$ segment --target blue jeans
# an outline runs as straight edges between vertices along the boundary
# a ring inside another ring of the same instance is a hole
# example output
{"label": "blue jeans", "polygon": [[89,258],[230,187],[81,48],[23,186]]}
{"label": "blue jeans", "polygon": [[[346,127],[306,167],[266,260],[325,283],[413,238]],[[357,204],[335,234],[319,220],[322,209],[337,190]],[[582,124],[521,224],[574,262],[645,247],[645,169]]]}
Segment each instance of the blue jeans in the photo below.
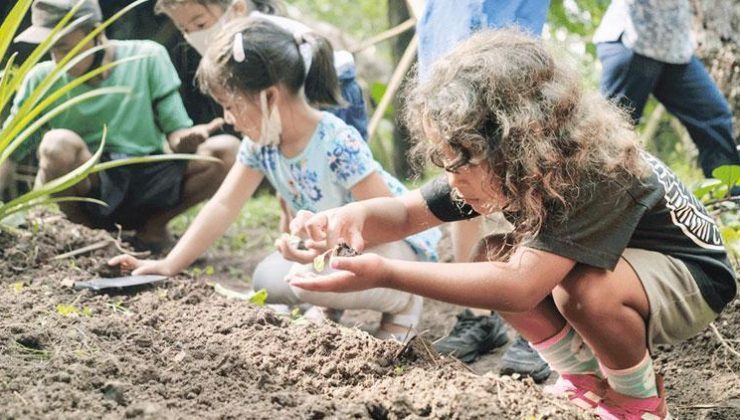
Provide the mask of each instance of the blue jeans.
{"label": "blue jeans", "polygon": [[699,152],[699,163],[706,177],[711,177],[712,170],[719,166],[729,164],[740,164],[740,159],[733,137],[732,116],[728,103],[710,77],[702,63],[694,56],[689,63],[680,65],[664,63],[638,54],[624,46],[620,41],[597,44],[597,54],[602,64],[601,91],[608,98],[617,100],[619,104],[630,109],[633,122],[637,123],[640,119],[645,105],[651,93],[672,114],[686,127]]}

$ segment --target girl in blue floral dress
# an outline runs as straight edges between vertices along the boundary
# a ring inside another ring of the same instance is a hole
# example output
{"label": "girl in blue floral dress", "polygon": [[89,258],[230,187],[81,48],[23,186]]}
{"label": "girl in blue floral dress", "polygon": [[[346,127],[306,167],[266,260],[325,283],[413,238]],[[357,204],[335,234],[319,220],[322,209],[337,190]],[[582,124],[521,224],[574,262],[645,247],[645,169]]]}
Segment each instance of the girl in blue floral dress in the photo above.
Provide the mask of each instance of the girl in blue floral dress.
{"label": "girl in blue floral dress", "polygon": [[[163,260],[139,260],[125,254],[110,261],[138,274],[155,273],[173,275],[187,267],[224,233],[266,176],[294,212],[301,210],[320,211],[375,197],[402,195],[406,190],[402,184],[382,169],[357,131],[330,113],[320,111],[310,105],[318,103],[333,105],[341,102],[332,61],[332,50],[327,40],[312,34],[292,34],[262,18],[237,19],[227,25],[210,46],[199,67],[198,80],[202,89],[213,97],[224,109],[224,119],[244,135],[238,160],[217,192],[200,213],[172,251]],[[386,338],[405,337],[410,327],[418,324],[422,306],[422,298],[404,292],[381,288],[347,294],[314,292],[290,286],[283,280],[290,271],[307,270],[320,249],[301,250],[285,235],[276,242],[277,251],[261,262],[253,275],[253,286],[268,289],[268,303],[296,304],[307,303],[320,307],[340,309],[370,309],[383,313],[379,336]],[[366,250],[387,257],[419,261],[436,261],[436,245],[440,235],[439,230],[429,230],[399,241]]]}

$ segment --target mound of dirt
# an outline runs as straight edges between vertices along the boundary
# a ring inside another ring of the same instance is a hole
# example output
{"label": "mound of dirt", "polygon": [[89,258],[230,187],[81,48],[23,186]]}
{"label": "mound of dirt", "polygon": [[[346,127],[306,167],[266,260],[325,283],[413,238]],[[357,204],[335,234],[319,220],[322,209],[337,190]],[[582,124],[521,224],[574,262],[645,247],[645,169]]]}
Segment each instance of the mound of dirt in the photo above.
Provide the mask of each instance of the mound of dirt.
{"label": "mound of dirt", "polygon": [[407,346],[380,341],[357,329],[334,325],[314,325],[239,301],[228,300],[212,292],[211,277],[197,278],[182,275],[157,286],[124,293],[106,294],[73,290],[62,285],[102,273],[105,259],[120,252],[112,245],[72,259],[50,260],[53,256],[106,239],[108,233],[81,228],[53,215],[41,213],[21,238],[0,236],[3,249],[0,264],[0,403],[6,418],[51,417],[162,418],[422,418],[588,418],[563,400],[548,398],[531,382],[471,373],[455,361],[438,357],[420,339]]}

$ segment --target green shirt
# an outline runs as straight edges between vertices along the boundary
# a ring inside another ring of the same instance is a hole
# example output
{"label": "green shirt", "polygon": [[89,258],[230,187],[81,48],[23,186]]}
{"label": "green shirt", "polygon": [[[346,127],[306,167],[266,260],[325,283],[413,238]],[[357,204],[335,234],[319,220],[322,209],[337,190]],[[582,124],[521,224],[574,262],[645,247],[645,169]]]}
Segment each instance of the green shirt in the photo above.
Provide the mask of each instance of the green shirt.
{"label": "green shirt", "polygon": [[[47,112],[68,99],[101,87],[125,87],[130,89],[130,94],[110,94],[92,98],[75,105],[50,120],[46,129],[69,129],[82,137],[92,151],[100,144],[104,124],[108,128],[105,151],[137,156],[162,153],[167,134],[181,128],[188,128],[193,124],[186,111],[178,90],[181,83],[165,48],[157,43],[149,41],[127,41],[110,41],[114,48],[114,59],[119,60],[127,57],[142,56],[142,58],[125,62],[113,67],[107,78],[96,84],[84,84],[74,89],[46,110]],[[30,71],[14,100],[9,121],[33,91],[54,68],[54,62],[48,61],[39,64]],[[34,140],[29,139],[18,148],[12,157],[16,162],[38,147],[38,137]],[[69,75],[65,74],[49,90],[49,94],[73,80]]]}

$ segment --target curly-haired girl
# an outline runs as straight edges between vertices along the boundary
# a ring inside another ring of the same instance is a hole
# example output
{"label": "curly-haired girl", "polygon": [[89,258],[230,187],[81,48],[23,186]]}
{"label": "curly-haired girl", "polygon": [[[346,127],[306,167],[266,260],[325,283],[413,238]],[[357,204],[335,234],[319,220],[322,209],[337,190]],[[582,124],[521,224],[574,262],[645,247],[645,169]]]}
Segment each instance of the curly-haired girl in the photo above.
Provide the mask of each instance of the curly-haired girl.
{"label": "curly-haired girl", "polygon": [[497,310],[533,345],[561,377],[548,391],[567,395],[574,403],[595,409],[603,419],[669,418],[661,378],[654,373],[650,352],[655,344],[682,342],[706,327],[736,294],[736,279],[713,219],[665,165],[643,151],[621,111],[595,94],[583,93],[576,77],[557,63],[541,42],[511,30],[477,34],[435,65],[428,80],[413,89],[408,100],[408,122],[416,137],[423,139],[416,150],[446,171],[446,176],[402,197],[369,200],[315,215],[301,213],[291,226],[295,231],[304,230],[315,240],[348,240],[356,248],[391,240],[444,222],[502,210],[516,228],[505,237],[488,237],[482,245],[477,264],[440,264],[396,261],[370,254],[333,260],[331,266],[341,271],[325,276],[296,275],[291,285],[313,290],[348,291],[374,287],[389,287],[453,303]]}

